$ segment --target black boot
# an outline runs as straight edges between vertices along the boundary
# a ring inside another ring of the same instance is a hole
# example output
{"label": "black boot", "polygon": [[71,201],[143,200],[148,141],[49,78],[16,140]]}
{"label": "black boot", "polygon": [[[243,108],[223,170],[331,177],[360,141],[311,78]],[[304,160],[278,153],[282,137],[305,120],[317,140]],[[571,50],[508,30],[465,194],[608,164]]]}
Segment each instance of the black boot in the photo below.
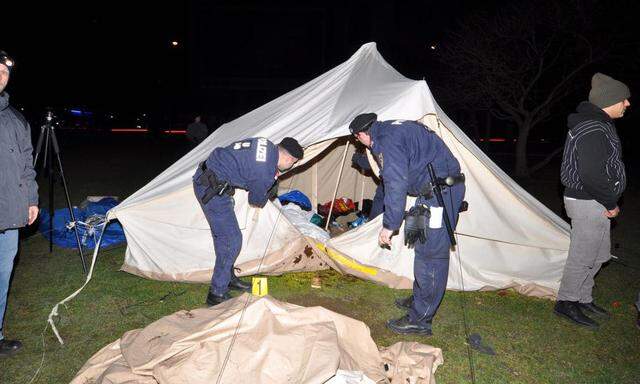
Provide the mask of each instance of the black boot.
{"label": "black boot", "polygon": [[233,268],[232,267],[231,275],[231,279],[229,285],[228,284],[229,289],[234,290],[247,292],[251,292],[252,286],[251,284],[243,281],[236,276]]}
{"label": "black boot", "polygon": [[207,305],[210,307],[217,305],[223,302],[232,298],[230,294],[227,291],[226,293],[222,295],[218,295],[211,292],[209,292],[207,296],[206,301]]}
{"label": "black boot", "polygon": [[13,355],[19,351],[22,347],[22,343],[20,341],[14,340],[10,340],[2,339],[4,340],[0,340],[0,358],[4,357],[8,357]]}
{"label": "black boot", "polygon": [[582,311],[586,311],[593,314],[608,318],[610,317],[610,313],[608,311],[592,302],[590,303],[581,303],[577,304]]}
{"label": "black boot", "polygon": [[400,334],[415,334],[419,335],[428,336],[432,335],[431,323],[428,323],[428,325],[417,324],[411,322],[408,315],[406,315],[400,318],[387,321],[387,327],[394,332]]}
{"label": "black boot", "polygon": [[593,329],[597,329],[599,327],[598,323],[593,320],[584,314],[580,309],[577,302],[567,301],[557,301],[557,302],[554,308],[554,313],[571,321],[579,325],[589,327]]}
{"label": "black boot", "polygon": [[395,300],[395,304],[398,308],[406,310],[412,309],[411,308],[413,304],[413,295],[410,296],[405,298],[399,298]]}

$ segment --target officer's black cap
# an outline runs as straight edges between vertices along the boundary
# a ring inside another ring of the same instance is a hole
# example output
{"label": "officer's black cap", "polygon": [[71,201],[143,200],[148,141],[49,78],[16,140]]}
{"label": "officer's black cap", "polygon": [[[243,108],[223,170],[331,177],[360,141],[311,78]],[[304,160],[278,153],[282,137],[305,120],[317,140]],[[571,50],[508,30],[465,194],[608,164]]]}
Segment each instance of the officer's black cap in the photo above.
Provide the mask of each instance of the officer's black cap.
{"label": "officer's black cap", "polygon": [[360,132],[367,131],[370,127],[377,119],[377,115],[374,113],[366,113],[356,116],[349,126],[349,129],[352,134],[356,134]]}
{"label": "officer's black cap", "polygon": [[297,141],[296,139],[289,137],[284,137],[278,145],[283,148],[292,156],[299,160],[303,158],[303,149]]}

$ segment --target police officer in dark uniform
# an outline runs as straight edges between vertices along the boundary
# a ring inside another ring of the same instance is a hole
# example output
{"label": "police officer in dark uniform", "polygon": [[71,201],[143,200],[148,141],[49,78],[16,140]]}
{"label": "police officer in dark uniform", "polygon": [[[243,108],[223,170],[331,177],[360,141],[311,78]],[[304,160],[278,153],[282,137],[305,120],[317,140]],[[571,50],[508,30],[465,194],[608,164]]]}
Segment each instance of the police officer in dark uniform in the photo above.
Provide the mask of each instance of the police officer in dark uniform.
{"label": "police officer in dark uniform", "polygon": [[[398,120],[379,122],[375,113],[357,115],[350,125],[350,130],[361,143],[370,148],[380,167],[384,188],[383,228],[380,232],[378,241],[383,246],[391,246],[391,236],[400,228],[404,218],[407,195],[417,196],[416,203],[406,216],[404,241],[415,248],[413,297],[396,303],[409,309],[406,316],[388,321],[387,326],[396,333],[432,335],[431,323],[444,294],[447,285],[451,240],[443,221],[443,212],[447,213],[451,224],[454,229],[465,190],[459,163],[440,137],[419,122]],[[442,188],[443,203],[446,209],[441,206],[433,192],[433,186],[450,176],[453,185]],[[430,164],[433,168],[437,180],[432,180],[428,168]]]}
{"label": "police officer in dark uniform", "polygon": [[213,150],[206,161],[201,163],[193,177],[194,191],[210,226],[213,237],[216,259],[209,292],[206,301],[209,306],[216,305],[231,298],[229,289],[249,291],[251,286],[235,276],[233,267],[242,245],[242,237],[234,211],[234,202],[232,198],[236,188],[247,190],[249,204],[263,208],[268,199],[277,196],[277,177],[290,168],[303,157],[303,149],[295,139],[286,137],[277,145],[264,138],[251,138],[236,142],[226,147],[220,147]]}

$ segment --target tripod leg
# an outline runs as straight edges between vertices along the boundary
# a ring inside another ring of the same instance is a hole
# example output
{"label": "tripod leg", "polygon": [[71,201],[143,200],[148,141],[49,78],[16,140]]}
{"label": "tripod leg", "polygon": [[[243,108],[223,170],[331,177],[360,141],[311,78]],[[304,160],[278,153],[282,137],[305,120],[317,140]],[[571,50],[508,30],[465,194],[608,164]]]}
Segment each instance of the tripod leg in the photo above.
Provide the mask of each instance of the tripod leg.
{"label": "tripod leg", "polygon": [[37,142],[33,163],[34,167],[34,169],[37,163],[38,157],[42,148],[43,138],[44,140],[45,134],[45,129],[46,125],[43,125],[41,128],[39,137]]}
{"label": "tripod leg", "polygon": [[58,170],[61,177],[63,187],[65,194],[67,205],[73,225],[74,230],[78,248],[79,255],[81,260],[83,271],[86,275],[87,271],[86,263],[83,252],[75,216],[70,200],[69,193],[62,165],[59,147],[58,144],[54,129],[52,126],[51,131],[52,146],[56,156],[58,165]]}
{"label": "tripod leg", "polygon": [[[44,143],[45,147],[44,150],[42,167],[43,171],[47,170],[47,172],[51,170],[47,168],[47,166],[50,162],[50,157],[51,159],[50,152],[50,130],[48,126],[45,130],[45,136]],[[49,177],[49,173],[46,173],[47,177]]]}
{"label": "tripod leg", "polygon": [[49,227],[49,252],[52,253],[53,247],[53,222],[55,213],[54,202],[54,189],[55,183],[52,163],[53,163],[52,158],[53,154],[49,144],[51,137],[49,130],[47,132],[47,141],[45,145],[45,153],[43,165],[43,170],[46,167],[49,180],[49,214],[50,218]]}

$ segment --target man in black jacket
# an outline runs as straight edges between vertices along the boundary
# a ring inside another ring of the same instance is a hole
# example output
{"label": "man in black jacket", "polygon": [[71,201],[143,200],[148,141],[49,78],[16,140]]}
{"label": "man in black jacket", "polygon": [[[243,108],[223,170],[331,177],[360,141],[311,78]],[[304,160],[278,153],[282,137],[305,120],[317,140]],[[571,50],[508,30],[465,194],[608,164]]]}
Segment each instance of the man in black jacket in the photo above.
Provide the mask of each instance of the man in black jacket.
{"label": "man in black jacket", "polygon": [[33,165],[30,128],[23,116],[13,108],[9,106],[9,96],[4,90],[8,82],[13,62],[5,52],[0,51],[0,358],[12,355],[21,348],[21,342],[14,340],[6,340],[3,335],[2,328],[10,277],[12,272],[14,259],[18,249],[18,229],[34,222],[38,214],[38,192]]}
{"label": "man in black jacket", "polygon": [[625,84],[601,73],[596,73],[593,77],[589,100],[578,105],[576,113],[569,115],[568,120],[569,129],[564,150],[561,172],[561,182],[565,186],[564,201],[567,214],[571,219],[571,242],[554,312],[580,325],[595,328],[599,324],[582,311],[605,318],[610,315],[606,310],[593,302],[592,291],[594,284],[594,278],[603,263],[610,259],[610,220],[618,215],[620,211],[617,203],[626,186],[625,168],[622,161],[621,144],[613,120],[622,117],[629,104],[630,90]]}

